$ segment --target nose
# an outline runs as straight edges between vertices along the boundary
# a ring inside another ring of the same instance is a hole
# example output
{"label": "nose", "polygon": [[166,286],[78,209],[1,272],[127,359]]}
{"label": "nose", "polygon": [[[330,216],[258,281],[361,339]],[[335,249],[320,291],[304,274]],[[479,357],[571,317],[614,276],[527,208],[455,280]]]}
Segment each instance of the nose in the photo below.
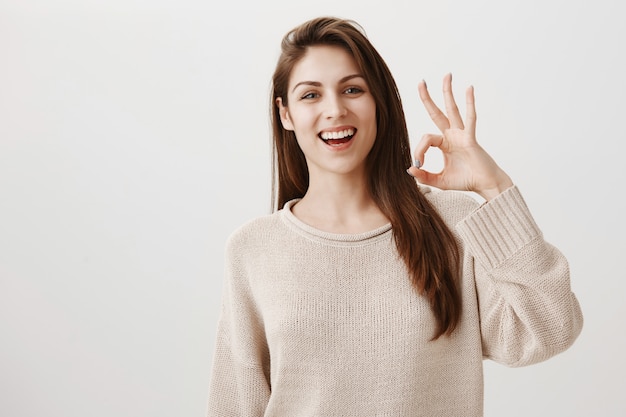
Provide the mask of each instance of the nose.
{"label": "nose", "polygon": [[324,109],[325,117],[329,119],[337,119],[342,117],[346,115],[347,111],[345,104],[340,96],[336,95],[330,95],[326,97],[325,109]]}

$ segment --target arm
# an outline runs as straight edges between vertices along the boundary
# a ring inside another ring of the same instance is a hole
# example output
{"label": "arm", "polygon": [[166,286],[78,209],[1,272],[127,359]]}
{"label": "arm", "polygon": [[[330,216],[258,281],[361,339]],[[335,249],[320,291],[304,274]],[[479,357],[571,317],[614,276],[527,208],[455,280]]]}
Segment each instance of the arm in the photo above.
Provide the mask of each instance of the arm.
{"label": "arm", "polygon": [[[433,121],[442,134],[425,134],[415,150],[416,165],[408,170],[419,182],[441,188],[476,192],[486,200],[485,204],[457,225],[457,229],[474,261],[473,265],[478,299],[484,355],[496,361],[512,366],[522,366],[544,360],[564,350],[572,344],[581,331],[582,317],[579,305],[570,288],[568,263],[562,254],[544,240],[521,195],[508,176],[476,141],[476,116],[473,87],[468,88],[466,94],[466,121],[462,120],[451,90],[451,74],[444,76],[443,91],[446,115],[434,104],[423,81],[419,86],[420,98]],[[420,169],[426,152],[431,147],[437,147],[443,152],[444,166],[441,172],[433,173]]]}
{"label": "arm", "polygon": [[457,225],[457,229],[474,260],[474,270],[479,306],[481,332],[484,357],[509,366],[523,366],[545,360],[565,350],[575,341],[581,330],[583,322],[582,315],[578,302],[571,290],[568,264],[565,258],[559,251],[544,240],[517,188],[511,187],[473,213]]}
{"label": "arm", "polygon": [[270,394],[269,367],[269,357],[261,315],[257,309],[248,284],[241,258],[235,254],[235,246],[232,240],[228,244],[225,280],[209,389],[208,417],[227,416],[263,416]]}

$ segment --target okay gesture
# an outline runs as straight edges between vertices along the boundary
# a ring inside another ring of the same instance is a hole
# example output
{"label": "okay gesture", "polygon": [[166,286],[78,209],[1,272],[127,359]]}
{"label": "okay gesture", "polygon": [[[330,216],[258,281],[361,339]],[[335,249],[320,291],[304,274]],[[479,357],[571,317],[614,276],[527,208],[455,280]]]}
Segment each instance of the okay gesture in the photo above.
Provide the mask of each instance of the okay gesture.
{"label": "okay gesture", "polygon": [[475,134],[476,128],[476,114],[473,87],[469,87],[466,92],[466,118],[465,123],[461,117],[452,92],[452,74],[447,74],[443,81],[443,93],[446,110],[445,114],[437,106],[431,98],[425,82],[420,82],[418,86],[420,98],[434,123],[442,133],[438,134],[426,134],[422,137],[415,150],[414,157],[417,165],[424,166],[425,152],[431,147],[437,147],[443,152],[444,168],[438,173],[433,173],[414,166],[409,168],[407,172],[416,178],[420,183],[446,190],[474,191],[487,200],[491,199],[514,184],[509,177],[477,142]]}

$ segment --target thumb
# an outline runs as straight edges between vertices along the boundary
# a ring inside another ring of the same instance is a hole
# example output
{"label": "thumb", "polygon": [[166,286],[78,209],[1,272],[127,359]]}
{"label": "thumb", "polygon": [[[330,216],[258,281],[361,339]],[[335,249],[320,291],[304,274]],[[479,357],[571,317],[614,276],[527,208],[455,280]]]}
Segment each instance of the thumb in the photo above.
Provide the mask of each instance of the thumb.
{"label": "thumb", "polygon": [[415,178],[420,184],[427,185],[439,188],[439,184],[441,180],[441,176],[422,169],[418,169],[417,167],[413,166],[407,169],[407,173]]}

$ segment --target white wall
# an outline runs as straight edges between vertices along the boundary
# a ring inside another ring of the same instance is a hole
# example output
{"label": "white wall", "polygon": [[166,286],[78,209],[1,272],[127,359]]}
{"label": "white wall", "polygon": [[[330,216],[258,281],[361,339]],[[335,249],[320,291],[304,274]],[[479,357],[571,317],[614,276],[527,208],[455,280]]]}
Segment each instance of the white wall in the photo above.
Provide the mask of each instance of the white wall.
{"label": "white wall", "polygon": [[543,364],[516,370],[486,362],[486,416],[626,416],[625,273],[620,261],[624,251],[624,99],[626,95],[624,52],[626,29],[616,0],[583,1],[376,1],[354,0],[302,3],[279,1],[217,4],[198,0],[0,0],[0,416],[203,416],[221,287],[224,244],[228,234],[242,222],[269,211],[269,165],[268,90],[281,36],[290,28],[311,17],[328,14],[355,19],[362,24],[398,79],[414,141],[434,127],[419,103],[415,86],[423,77],[435,92],[444,73],[452,71],[458,95],[471,83],[476,88],[479,140],[520,186],[548,240],[560,247],[571,261],[572,283],[584,310],[587,324],[573,348]]}

